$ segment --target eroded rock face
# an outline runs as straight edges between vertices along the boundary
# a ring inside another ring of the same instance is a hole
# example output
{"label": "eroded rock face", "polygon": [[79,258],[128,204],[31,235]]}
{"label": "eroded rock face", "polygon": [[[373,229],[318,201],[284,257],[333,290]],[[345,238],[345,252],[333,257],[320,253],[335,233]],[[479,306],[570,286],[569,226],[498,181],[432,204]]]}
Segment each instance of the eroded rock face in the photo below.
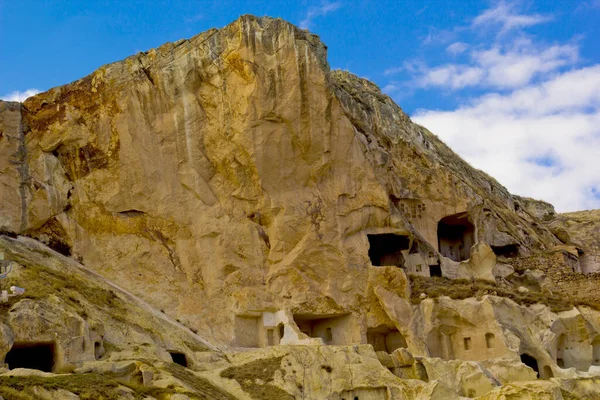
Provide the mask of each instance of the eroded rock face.
{"label": "eroded rock face", "polygon": [[[297,314],[342,314],[352,311],[359,320],[368,317],[364,307],[369,273],[369,235],[396,234],[407,238],[403,257],[416,273],[430,274],[430,266],[438,263],[438,220],[459,213],[471,227],[469,239],[449,252],[469,258],[469,246],[479,240],[497,246],[512,246],[525,253],[554,244],[554,236],[516,212],[511,195],[493,179],[469,167],[427,130],[412,123],[399,107],[368,82],[342,72],[329,72],[325,47],[316,37],[280,20],[245,16],[223,29],[210,31],[103,67],[84,79],[40,94],[4,113],[15,136],[26,135],[25,160],[34,189],[20,197],[12,190],[11,207],[1,210],[8,229],[26,233],[50,244],[55,243],[93,269],[221,343],[235,342],[235,316],[263,310],[288,309]],[[449,226],[449,245],[463,241],[460,224]],[[21,184],[13,167],[12,186]],[[27,213],[18,213],[21,202],[27,205]],[[475,270],[472,276],[492,276]]]}
{"label": "eroded rock face", "polygon": [[[0,353],[22,340],[55,341],[63,365],[79,367],[79,373],[118,371],[131,379],[168,384],[174,376],[149,367],[140,358],[169,362],[175,350],[189,355],[189,366],[202,371],[239,367],[264,354],[274,374],[250,385],[243,376],[204,376],[228,389],[219,399],[262,388],[297,398],[451,398],[486,395],[498,398],[509,393],[560,393],[560,384],[497,386],[528,379],[556,377],[567,379],[595,374],[594,366],[600,364],[600,314],[588,307],[568,308],[562,315],[543,305],[529,305],[560,288],[547,260],[569,267],[581,262],[573,232],[555,229],[552,206],[513,196],[491,177],[470,167],[428,130],[411,122],[408,116],[373,84],[346,72],[329,70],[325,47],[316,36],[278,19],[243,16],[232,24],[107,65],[78,81],[29,98],[24,104],[0,102],[0,231],[35,238],[1,239],[0,248],[21,266],[15,270],[20,278],[36,281],[30,272],[42,264],[55,272],[63,263],[69,271],[81,270],[79,262],[125,290],[112,297],[103,283],[94,283],[109,309],[123,310],[130,301],[140,313],[127,312],[123,330],[91,293],[68,287],[64,294],[18,301],[1,325]],[[470,297],[460,293],[416,296],[410,289],[415,277],[438,276],[491,288]],[[227,363],[217,355],[199,355],[188,340],[214,350],[204,339],[235,355]],[[69,257],[44,258],[41,242]],[[175,328],[156,317],[157,310],[182,323]],[[322,379],[324,367],[335,368],[327,383]],[[152,325],[159,322],[168,333],[156,334]],[[109,363],[97,362],[98,354],[107,354]],[[58,322],[41,329],[46,318]],[[120,344],[119,349],[107,348],[104,342]],[[250,354],[238,349],[263,347]],[[83,275],[78,282],[99,278]],[[129,292],[150,304],[140,304]],[[433,380],[429,384],[404,379]]]}

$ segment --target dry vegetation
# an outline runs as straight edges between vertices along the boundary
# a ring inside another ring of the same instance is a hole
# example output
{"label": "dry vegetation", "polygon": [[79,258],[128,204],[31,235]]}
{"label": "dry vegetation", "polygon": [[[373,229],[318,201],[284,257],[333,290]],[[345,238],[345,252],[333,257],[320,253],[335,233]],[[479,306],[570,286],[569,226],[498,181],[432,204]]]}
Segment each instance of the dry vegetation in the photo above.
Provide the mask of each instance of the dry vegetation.
{"label": "dry vegetation", "polygon": [[577,300],[569,296],[553,294],[548,291],[532,291],[525,293],[519,292],[515,286],[501,286],[485,280],[451,279],[440,277],[425,277],[410,275],[411,287],[411,302],[418,305],[422,300],[420,297],[421,293],[425,293],[428,298],[437,298],[443,296],[447,296],[453,299],[461,300],[471,297],[479,299],[486,295],[494,295],[508,298],[521,305],[529,305],[540,303],[548,306],[553,312],[557,312],[569,310],[578,305],[583,305],[597,309],[597,305]]}
{"label": "dry vegetation", "polygon": [[151,396],[160,400],[166,397],[164,395],[178,393],[173,389],[151,388],[138,387],[123,383],[106,376],[95,374],[71,374],[51,377],[27,376],[20,376],[16,377],[6,376],[0,376],[0,395],[6,399],[23,400],[32,400],[40,398],[33,391],[34,387],[42,388],[49,391],[66,390],[76,394],[83,400],[115,400],[123,398],[124,391],[131,389],[132,393],[136,399],[142,399]]}
{"label": "dry vegetation", "polygon": [[[221,372],[221,377],[231,379],[235,379],[240,385],[244,391],[250,394],[253,399],[279,399],[284,400],[288,399],[292,400],[294,397],[281,389],[269,383],[273,381],[275,372],[280,369],[281,363],[283,356],[275,358],[260,359],[238,366],[228,368]],[[261,383],[256,383],[259,379]]]}

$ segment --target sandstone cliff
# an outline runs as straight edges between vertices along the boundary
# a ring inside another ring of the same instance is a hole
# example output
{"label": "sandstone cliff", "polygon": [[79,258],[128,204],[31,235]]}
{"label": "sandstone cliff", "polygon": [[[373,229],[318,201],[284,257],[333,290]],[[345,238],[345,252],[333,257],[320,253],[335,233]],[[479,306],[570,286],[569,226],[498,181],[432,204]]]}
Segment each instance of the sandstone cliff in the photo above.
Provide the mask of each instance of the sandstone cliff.
{"label": "sandstone cliff", "polygon": [[[149,339],[122,340],[106,362],[124,359],[163,360],[168,349],[187,355],[195,371],[221,367],[221,375],[205,377],[232,396],[318,398],[449,398],[443,396],[506,396],[506,392],[559,394],[583,391],[600,363],[600,319],[594,299],[568,296],[568,282],[588,280],[585,254],[598,250],[589,233],[566,240],[545,216],[541,203],[514,196],[492,178],[468,165],[425,128],[417,125],[372,83],[344,71],[329,71],[325,46],[318,37],[281,20],[244,16],[231,24],[105,66],[81,80],[31,97],[22,104],[0,102],[0,232],[34,238],[1,239],[6,258],[30,271],[47,262],[22,255],[45,244],[64,255],[51,264],[94,271],[93,279],[114,282],[126,291],[126,301],[163,311],[165,319],[180,321],[170,342],[149,316],[141,329]],[[82,310],[107,306],[76,297],[84,305],[78,308],[69,303],[62,311],[90,327],[98,317],[81,315]],[[61,362],[91,372],[91,350],[86,348],[79,356],[64,355]],[[562,378],[530,386],[496,387],[538,377]],[[252,378],[254,360],[270,364],[268,376]],[[151,343],[149,351],[120,356],[124,348]],[[193,350],[176,335],[189,335],[207,349]],[[15,276],[32,283],[37,278],[16,268]],[[62,351],[72,345],[68,334],[55,345]],[[49,292],[32,301],[46,305]],[[10,306],[11,312],[25,306],[22,300]],[[42,336],[64,328],[49,326]],[[123,326],[138,318],[126,315]],[[18,329],[7,320],[7,331]],[[2,356],[13,346],[8,340]]]}

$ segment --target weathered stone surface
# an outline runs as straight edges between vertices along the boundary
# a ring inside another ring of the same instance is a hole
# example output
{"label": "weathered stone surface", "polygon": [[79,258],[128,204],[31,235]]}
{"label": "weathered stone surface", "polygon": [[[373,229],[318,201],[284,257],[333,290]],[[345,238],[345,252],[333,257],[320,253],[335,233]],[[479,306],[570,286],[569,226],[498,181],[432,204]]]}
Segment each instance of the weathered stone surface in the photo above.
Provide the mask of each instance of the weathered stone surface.
{"label": "weathered stone surface", "polygon": [[[417,125],[372,83],[344,71],[329,71],[325,47],[316,36],[278,19],[244,16],[231,24],[102,67],[86,78],[29,98],[24,104],[0,102],[0,232],[31,237],[0,237],[0,252],[14,264],[9,283],[26,287],[26,297],[12,297],[0,317],[0,359],[19,343],[52,342],[57,347],[54,372],[74,370],[79,376],[123,380],[134,387],[110,386],[126,398],[139,396],[135,384],[160,389],[163,398],[273,398],[450,399],[468,395],[495,398],[560,396],[564,386],[574,393],[588,393],[598,384],[580,381],[597,374],[600,363],[600,313],[591,308],[598,303],[555,298],[596,268],[595,213],[557,216],[551,205],[513,196],[492,178],[465,163],[426,128]],[[411,282],[440,275],[446,278],[445,296],[432,290],[424,296],[411,292]],[[42,380],[31,384],[36,396],[70,396],[69,386],[47,393]],[[472,297],[452,291],[452,282],[475,289]]]}

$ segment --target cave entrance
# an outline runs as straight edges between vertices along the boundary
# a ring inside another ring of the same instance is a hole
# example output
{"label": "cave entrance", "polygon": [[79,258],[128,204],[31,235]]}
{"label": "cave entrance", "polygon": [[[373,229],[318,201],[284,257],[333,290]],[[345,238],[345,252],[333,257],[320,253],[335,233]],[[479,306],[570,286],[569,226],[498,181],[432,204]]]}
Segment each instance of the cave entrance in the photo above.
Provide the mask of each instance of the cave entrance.
{"label": "cave entrance", "polygon": [[517,244],[508,244],[510,245],[500,246],[491,246],[492,249],[494,253],[497,257],[502,259],[502,258],[506,259],[518,257],[519,255],[519,245]]}
{"label": "cave entrance", "polygon": [[539,369],[538,362],[534,357],[529,355],[530,354],[523,353],[525,354],[521,354],[520,358],[522,363],[533,369],[536,373],[538,378],[540,377],[540,373]]}
{"label": "cave entrance", "polygon": [[173,351],[169,351],[169,353],[171,357],[173,362],[187,368],[188,367],[188,363],[186,355],[184,353]]}
{"label": "cave entrance", "polygon": [[468,259],[470,256],[470,250],[474,242],[474,225],[469,221],[467,213],[459,213],[442,218],[438,224],[438,244],[439,252],[444,256],[458,262]]}
{"label": "cave entrance", "polygon": [[322,339],[325,344],[330,345],[342,345],[351,344],[351,339],[352,335],[351,328],[351,314],[333,315],[294,314],[293,318],[300,331],[310,337]]}
{"label": "cave entrance", "polygon": [[430,277],[442,277],[442,272],[440,263],[436,265],[430,265],[429,267]]}
{"label": "cave entrance", "polygon": [[5,362],[9,365],[9,369],[22,368],[35,369],[46,372],[52,372],[55,360],[55,344],[52,342],[18,342],[13,345],[11,349],[6,355]]}
{"label": "cave entrance", "polygon": [[367,343],[372,345],[375,351],[383,351],[390,353],[399,348],[407,348],[407,344],[405,338],[396,328],[390,328],[386,326],[378,326],[380,327],[367,329]]}
{"label": "cave entrance", "polygon": [[410,241],[408,236],[392,234],[368,234],[367,236],[369,243],[369,257],[373,266],[391,266],[404,267],[404,256],[402,253],[403,250],[409,250]]}

